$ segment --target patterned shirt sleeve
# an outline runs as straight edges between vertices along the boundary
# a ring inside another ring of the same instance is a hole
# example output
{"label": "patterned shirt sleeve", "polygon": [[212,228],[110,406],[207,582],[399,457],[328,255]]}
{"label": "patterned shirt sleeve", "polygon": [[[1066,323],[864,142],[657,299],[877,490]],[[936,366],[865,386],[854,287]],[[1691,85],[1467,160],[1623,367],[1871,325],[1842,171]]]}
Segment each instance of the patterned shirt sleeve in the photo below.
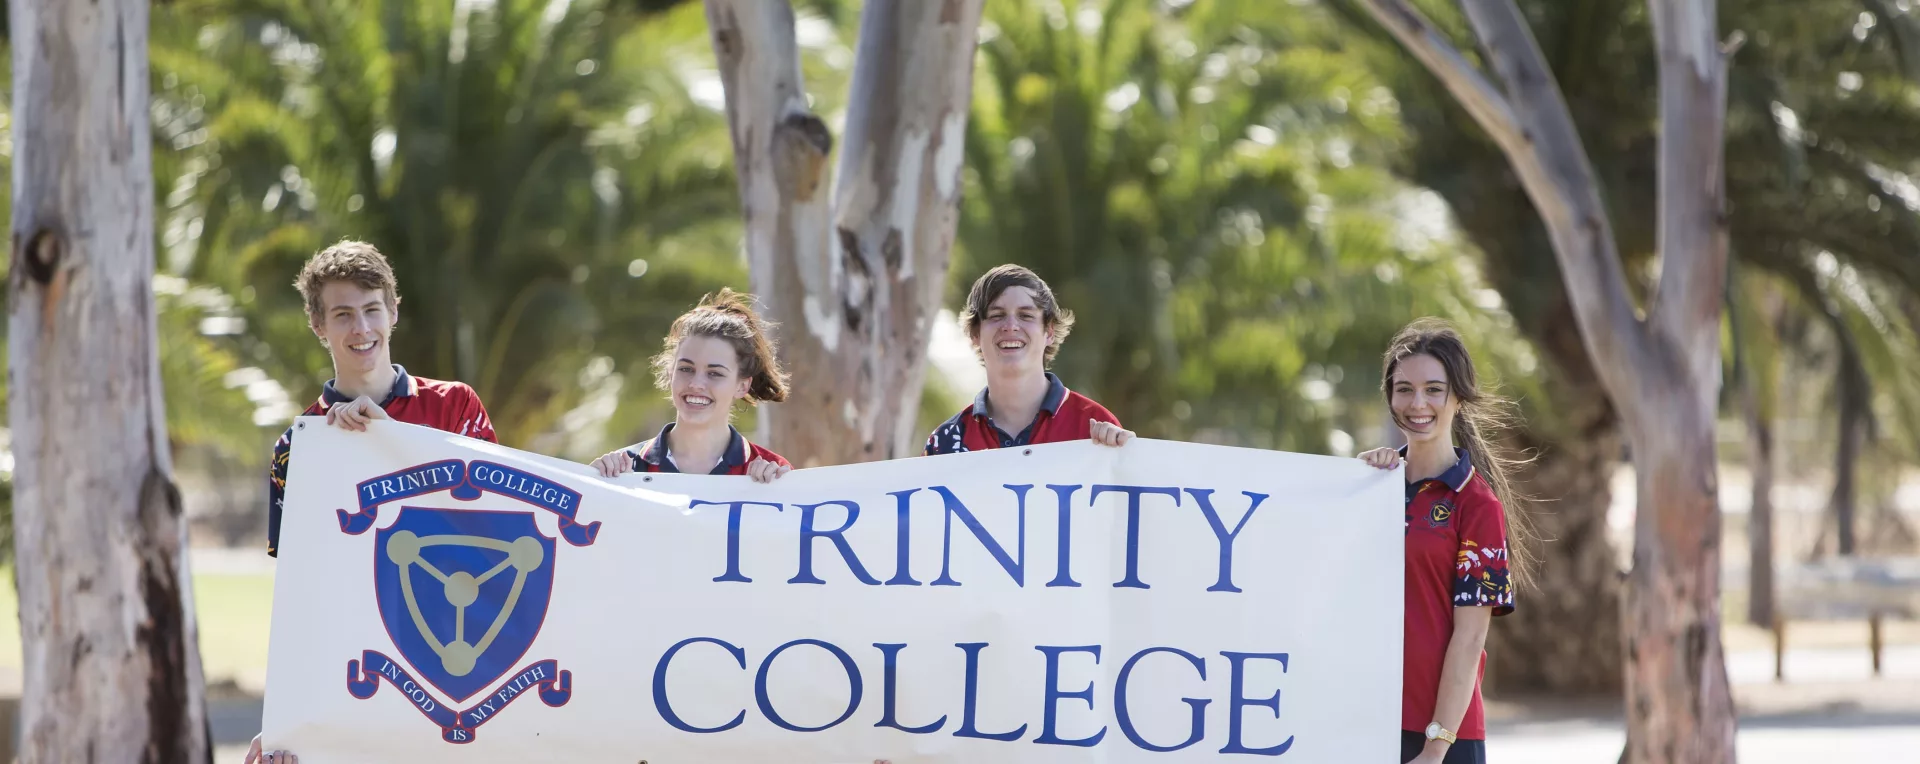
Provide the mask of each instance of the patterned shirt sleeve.
{"label": "patterned shirt sleeve", "polygon": [[1511,613],[1516,606],[1510,574],[1507,539],[1502,505],[1490,495],[1478,501],[1468,496],[1463,498],[1457,517],[1460,544],[1456,560],[1456,574],[1453,590],[1454,607],[1492,606],[1497,617]]}
{"label": "patterned shirt sleeve", "polygon": [[924,449],[924,455],[928,456],[964,452],[968,450],[964,443],[964,425],[961,417],[955,417],[942,424],[931,433]]}
{"label": "patterned shirt sleeve", "polygon": [[285,489],[290,451],[290,440],[293,430],[290,426],[273,446],[270,465],[267,554],[276,557],[285,495]]}

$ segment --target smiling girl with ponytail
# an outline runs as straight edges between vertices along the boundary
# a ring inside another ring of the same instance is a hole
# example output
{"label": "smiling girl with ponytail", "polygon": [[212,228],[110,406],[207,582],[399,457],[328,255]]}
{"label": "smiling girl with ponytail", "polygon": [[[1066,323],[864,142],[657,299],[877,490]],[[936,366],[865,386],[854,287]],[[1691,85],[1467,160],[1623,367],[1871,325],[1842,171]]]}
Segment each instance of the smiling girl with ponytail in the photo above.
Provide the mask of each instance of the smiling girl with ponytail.
{"label": "smiling girl with ponytail", "polygon": [[1451,326],[1437,319],[1422,319],[1407,326],[1394,337],[1383,359],[1382,389],[1392,418],[1409,443],[1404,450],[1376,449],[1360,455],[1369,464],[1384,469],[1406,465],[1405,595],[1402,742],[1402,761],[1423,764],[1483,764],[1485,731],[1481,686],[1485,639],[1493,617],[1513,612],[1515,584],[1528,574],[1528,557],[1513,541],[1527,542],[1532,535],[1508,476],[1513,461],[1496,445],[1495,431],[1504,425],[1509,404],[1482,384],[1464,343]]}
{"label": "smiling girl with ponytail", "polygon": [[770,482],[792,469],[787,460],[770,450],[747,441],[730,423],[733,404],[741,399],[749,404],[784,401],[788,392],[787,376],[778,363],[770,324],[753,308],[753,297],[724,288],[675,320],[664,340],[664,350],[652,362],[657,386],[668,392],[675,411],[675,421],[663,427],[655,438],[604,455],[592,463],[607,478],[630,471],[663,472],[748,476],[759,482]]}

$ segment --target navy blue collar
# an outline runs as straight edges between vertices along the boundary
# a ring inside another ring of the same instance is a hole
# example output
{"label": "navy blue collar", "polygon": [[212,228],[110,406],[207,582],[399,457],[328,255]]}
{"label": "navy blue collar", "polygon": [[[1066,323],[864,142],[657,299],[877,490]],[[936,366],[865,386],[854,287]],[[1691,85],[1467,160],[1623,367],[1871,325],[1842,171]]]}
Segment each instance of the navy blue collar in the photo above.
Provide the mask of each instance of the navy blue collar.
{"label": "navy blue collar", "polygon": [[[630,452],[634,458],[653,466],[657,472],[681,472],[669,456],[669,437],[676,424],[669,422],[661,429],[656,437],[636,452]],[[746,464],[748,456],[747,441],[737,429],[729,425],[730,441],[720,460],[709,474],[728,474],[731,469]]]}
{"label": "navy blue collar", "polygon": [[[1415,482],[1410,485],[1416,485],[1435,480],[1442,482],[1451,490],[1457,493],[1465,488],[1475,474],[1475,469],[1471,462],[1467,450],[1455,446],[1457,460],[1454,465],[1438,476]],[[1398,450],[1404,460],[1408,450],[1406,446],[1402,446]]]}
{"label": "navy blue collar", "polygon": [[[399,398],[410,397],[414,395],[412,379],[406,370],[399,364],[391,365],[396,373],[396,378],[386,397],[377,403],[383,407]],[[354,399],[339,392],[336,388],[336,380],[330,379],[323,385],[322,400],[324,404],[349,403]]]}
{"label": "navy blue collar", "polygon": [[[1049,383],[1049,388],[1041,404],[1041,411],[1050,415],[1055,413],[1066,398],[1068,390],[1058,377],[1053,372],[1046,372],[1045,375]],[[973,406],[973,415],[985,417],[989,416],[989,402],[988,389],[983,387],[976,397]]]}

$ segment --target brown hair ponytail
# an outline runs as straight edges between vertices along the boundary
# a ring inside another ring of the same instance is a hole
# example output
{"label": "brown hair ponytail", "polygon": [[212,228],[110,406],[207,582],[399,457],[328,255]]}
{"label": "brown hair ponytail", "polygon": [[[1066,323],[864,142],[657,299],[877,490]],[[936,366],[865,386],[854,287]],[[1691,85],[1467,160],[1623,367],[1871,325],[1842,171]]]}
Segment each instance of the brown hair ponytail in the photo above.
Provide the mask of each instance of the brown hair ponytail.
{"label": "brown hair ponytail", "polygon": [[[1488,482],[1502,506],[1508,538],[1508,557],[1515,584],[1530,585],[1535,563],[1532,546],[1539,540],[1526,507],[1528,498],[1516,490],[1509,476],[1527,460],[1519,459],[1492,437],[1494,433],[1516,422],[1515,405],[1491,388],[1482,386],[1464,342],[1450,324],[1438,318],[1422,318],[1407,325],[1394,338],[1383,358],[1382,391],[1391,400],[1393,375],[1402,359],[1418,355],[1432,356],[1444,367],[1450,392],[1459,400],[1459,409],[1452,426],[1452,436],[1457,445],[1465,449],[1476,472]],[[1397,425],[1409,430],[1396,414],[1392,414]]]}
{"label": "brown hair ponytail", "polygon": [[788,374],[780,367],[771,333],[772,324],[761,317],[754,307],[754,296],[724,288],[718,293],[704,296],[695,308],[677,318],[664,340],[664,351],[652,359],[656,384],[661,390],[669,389],[672,371],[680,343],[688,337],[703,336],[727,340],[733,347],[739,360],[739,375],[750,380],[746,398],[749,403],[785,401],[788,393]]}

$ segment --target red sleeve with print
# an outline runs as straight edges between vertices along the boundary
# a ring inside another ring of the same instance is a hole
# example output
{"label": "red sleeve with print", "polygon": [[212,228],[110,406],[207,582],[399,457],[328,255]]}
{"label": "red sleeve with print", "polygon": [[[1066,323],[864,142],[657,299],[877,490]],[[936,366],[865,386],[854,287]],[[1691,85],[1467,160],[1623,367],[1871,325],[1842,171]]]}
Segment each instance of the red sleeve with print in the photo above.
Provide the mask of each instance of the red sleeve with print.
{"label": "red sleeve with print", "polygon": [[1475,475],[1460,497],[1458,515],[1459,548],[1456,559],[1452,598],[1454,607],[1491,606],[1495,616],[1510,614],[1515,608],[1514,592],[1510,574],[1507,537],[1503,507],[1483,477]]}
{"label": "red sleeve with print", "polygon": [[453,431],[466,436],[490,442],[497,443],[496,435],[489,416],[477,393],[471,387],[461,383],[456,383],[460,392],[464,395],[465,401],[458,425]]}

